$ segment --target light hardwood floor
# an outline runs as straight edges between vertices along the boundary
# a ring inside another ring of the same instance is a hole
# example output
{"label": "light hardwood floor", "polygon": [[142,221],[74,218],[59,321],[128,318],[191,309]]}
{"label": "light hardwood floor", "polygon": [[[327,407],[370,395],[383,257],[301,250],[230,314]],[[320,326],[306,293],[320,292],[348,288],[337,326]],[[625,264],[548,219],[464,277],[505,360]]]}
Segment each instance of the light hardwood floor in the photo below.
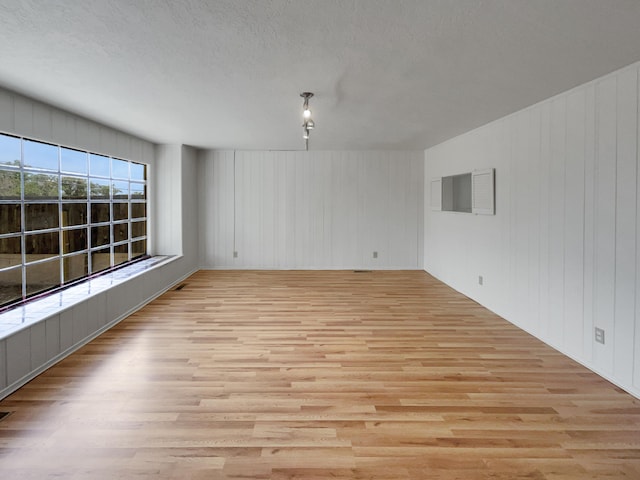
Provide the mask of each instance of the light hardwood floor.
{"label": "light hardwood floor", "polygon": [[135,478],[208,479],[535,479],[640,479],[640,402],[534,338],[422,272],[201,272],[187,279],[184,289],[167,293],[1,402],[0,411],[14,412],[0,423],[0,479],[99,479]]}

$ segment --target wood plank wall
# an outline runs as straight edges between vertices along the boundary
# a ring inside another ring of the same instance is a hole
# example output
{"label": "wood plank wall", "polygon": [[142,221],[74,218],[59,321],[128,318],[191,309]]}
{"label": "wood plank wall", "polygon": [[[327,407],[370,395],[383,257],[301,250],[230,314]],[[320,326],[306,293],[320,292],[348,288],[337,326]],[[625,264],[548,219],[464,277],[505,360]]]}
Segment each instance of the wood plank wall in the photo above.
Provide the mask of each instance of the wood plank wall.
{"label": "wood plank wall", "polygon": [[385,269],[422,269],[423,152],[323,152],[206,151],[200,157],[199,183],[200,205],[207,206],[200,211],[200,235],[201,265],[205,268],[324,269],[364,268]]}
{"label": "wood plank wall", "polygon": [[[459,173],[477,168],[496,167],[496,215],[492,217],[434,212],[427,208],[425,218],[425,268],[440,279],[640,397],[640,258],[638,251],[640,221],[638,168],[639,156],[638,87],[639,64],[635,64],[425,151],[425,188],[430,189],[430,178]],[[605,345],[595,342],[594,326],[605,330]],[[483,286],[478,283],[478,275],[483,275]]]}

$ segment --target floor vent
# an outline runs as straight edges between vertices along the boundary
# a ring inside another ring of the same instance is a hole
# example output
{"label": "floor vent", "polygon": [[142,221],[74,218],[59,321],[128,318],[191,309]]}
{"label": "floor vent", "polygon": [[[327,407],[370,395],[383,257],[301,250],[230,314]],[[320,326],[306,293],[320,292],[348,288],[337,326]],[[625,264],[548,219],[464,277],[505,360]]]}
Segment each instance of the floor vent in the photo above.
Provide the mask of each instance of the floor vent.
{"label": "floor vent", "polygon": [[373,271],[371,270],[355,270],[352,272],[357,273],[370,273]]}
{"label": "floor vent", "polygon": [[0,421],[1,421],[11,414],[11,412],[0,412]]}
{"label": "floor vent", "polygon": [[186,287],[187,285],[188,284],[185,283],[181,284],[174,289],[175,291],[179,291]]}

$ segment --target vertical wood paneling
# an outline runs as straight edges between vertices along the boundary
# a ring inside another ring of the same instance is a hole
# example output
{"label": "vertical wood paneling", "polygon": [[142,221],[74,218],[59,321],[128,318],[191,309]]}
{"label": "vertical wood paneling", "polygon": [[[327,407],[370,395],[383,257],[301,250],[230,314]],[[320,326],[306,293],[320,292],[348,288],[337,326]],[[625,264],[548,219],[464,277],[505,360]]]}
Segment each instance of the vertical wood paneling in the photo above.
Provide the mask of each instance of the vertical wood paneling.
{"label": "vertical wood paneling", "polygon": [[527,160],[528,150],[528,138],[529,132],[528,111],[523,111],[516,116],[513,149],[518,154],[513,156],[514,173],[518,194],[515,198],[515,213],[516,217],[514,246],[515,250],[515,302],[518,308],[517,324],[524,328],[530,328],[529,293],[529,245],[530,241],[529,224],[532,218],[531,211],[533,207],[531,200],[528,196],[528,186],[530,182],[528,178],[528,164]]}
{"label": "vertical wood paneling", "polygon": [[0,390],[4,389],[7,385],[7,371],[6,364],[7,366],[6,347],[6,339],[2,339],[0,342]]}
{"label": "vertical wood paneling", "polygon": [[274,185],[274,198],[273,227],[274,245],[273,260],[276,268],[287,268],[292,257],[288,253],[288,237],[283,233],[290,230],[291,216],[287,210],[292,203],[290,197],[290,180],[288,175],[288,171],[290,164],[289,152],[286,152],[279,162],[274,160],[274,173],[273,177]]}
{"label": "vertical wood paneling", "polygon": [[540,124],[541,112],[537,109],[528,109],[527,114],[527,132],[526,151],[524,157],[527,168],[527,181],[525,185],[525,202],[527,206],[527,217],[525,222],[528,228],[528,264],[527,268],[528,276],[527,327],[534,334],[539,335],[540,325],[539,319],[540,313],[540,237],[538,233],[540,229],[541,217],[538,205],[538,191],[537,186],[540,182],[540,153],[541,139]]}
{"label": "vertical wood paneling", "polygon": [[9,385],[19,380],[23,377],[28,374],[31,369],[31,357],[30,334],[30,330],[27,328],[11,336],[6,339],[7,371],[7,384]]}
{"label": "vertical wood paneling", "polygon": [[594,317],[594,282],[595,246],[595,191],[596,167],[595,160],[596,156],[595,145],[596,128],[595,123],[595,85],[590,85],[585,88],[585,135],[584,156],[585,160],[584,213],[584,253],[583,268],[584,272],[583,291],[583,361],[588,362],[593,361]]}
{"label": "vertical wood paneling", "polygon": [[76,136],[78,140],[79,147],[81,141],[84,149],[91,150],[89,147],[89,142],[86,140],[90,137],[88,136],[89,128],[89,122],[83,122],[81,121],[76,123],[75,127],[76,131]]}
{"label": "vertical wood paneling", "polygon": [[29,350],[31,355],[31,359],[30,370],[34,370],[41,366],[48,360],[47,356],[46,339],[46,322],[41,322],[33,325],[29,328],[30,340]]}
{"label": "vertical wood paneling", "polygon": [[585,128],[585,90],[578,90],[567,97],[566,128],[566,152],[564,194],[564,316],[563,334],[565,349],[575,357],[581,358],[583,351],[583,318],[584,240],[584,166]]}
{"label": "vertical wood paneling", "polygon": [[333,152],[331,169],[334,173],[332,177],[332,188],[334,200],[334,210],[331,218],[333,235],[331,241],[332,260],[331,266],[335,268],[341,265],[348,265],[351,260],[357,257],[360,247],[360,232],[357,221],[354,221],[353,214],[354,208],[360,197],[360,187],[358,180],[360,174],[358,162],[349,159],[346,152]]}
{"label": "vertical wood paneling", "polygon": [[[513,323],[518,324],[520,306],[517,302],[518,298],[516,294],[517,290],[515,279],[517,274],[517,267],[518,261],[517,250],[518,240],[517,236],[518,218],[518,210],[517,201],[519,188],[518,179],[518,168],[516,160],[518,151],[516,141],[517,134],[516,121],[511,121],[506,123],[507,136],[505,142],[508,153],[507,163],[509,166],[508,175],[503,176],[510,188],[503,190],[508,196],[508,202],[510,209],[506,212],[509,216],[508,226],[506,230],[508,231],[508,243],[511,249],[507,250],[509,270],[508,278],[512,281],[509,281],[507,286],[508,298],[508,304],[505,310]],[[496,192],[500,191],[498,185],[496,185]],[[443,245],[447,239],[443,239]],[[427,252],[427,259],[429,256],[429,252]]]}
{"label": "vertical wood paneling", "polygon": [[0,89],[0,132],[15,132],[14,119],[14,97],[8,92]]}
{"label": "vertical wood paneling", "polygon": [[[208,242],[199,242],[201,253],[201,263],[226,262],[232,261],[234,248],[233,243],[233,182],[233,152],[204,152],[199,165],[199,180],[198,189],[200,196],[200,207],[199,238],[208,238]],[[208,211],[219,209],[227,214],[217,216],[210,222],[206,221]]]}
{"label": "vertical wood paneling", "polygon": [[87,150],[103,154],[108,153],[102,149],[102,144],[100,140],[100,128],[98,125],[88,121],[85,125],[83,140],[87,146]]}
{"label": "vertical wood paneling", "polygon": [[91,333],[88,329],[87,319],[89,315],[88,304],[87,302],[82,302],[76,306],[72,309],[73,321],[73,343],[75,344],[80,342],[84,339]]}
{"label": "vertical wood paneling", "polygon": [[[59,314],[59,324],[60,346],[60,351],[63,352],[68,349],[73,345],[73,313],[71,309],[69,309],[64,311]],[[105,311],[105,317],[106,315],[107,305],[105,301],[104,305]]]}
{"label": "vertical wood paneling", "polygon": [[565,300],[564,289],[565,282],[564,273],[565,209],[565,166],[566,144],[566,98],[558,97],[551,102],[550,135],[550,169],[549,188],[549,236],[552,240],[549,245],[549,332],[548,341],[555,346],[562,346],[563,339],[564,305]]}
{"label": "vertical wood paneling", "polygon": [[33,120],[33,102],[30,100],[23,97],[14,97],[14,124],[16,133],[29,137],[34,137]]}
{"label": "vertical wood paneling", "polygon": [[0,131],[23,136],[46,142],[93,151],[100,153],[152,164],[154,163],[154,154],[153,145],[123,132],[119,132],[108,127],[99,125],[94,122],[4,89],[0,88]]}
{"label": "vertical wood paneling", "polygon": [[259,259],[259,266],[264,267],[275,264],[275,245],[276,239],[274,225],[276,205],[277,203],[277,193],[275,183],[275,160],[273,152],[265,152],[261,161],[263,169],[263,174],[261,184],[263,188],[262,200],[261,204],[263,211],[260,219],[261,223],[261,238],[264,239],[260,242],[263,249]]}
{"label": "vertical wood paneling", "polygon": [[[48,361],[53,358],[61,352],[60,345],[60,323],[58,314],[48,318],[45,323],[46,327],[46,357]],[[98,314],[97,312],[92,312],[92,317],[97,320]],[[97,327],[92,331],[97,331],[99,327]]]}
{"label": "vertical wood paneling", "polygon": [[527,180],[527,168],[524,156],[525,152],[526,121],[525,112],[519,112],[515,117],[512,124],[511,151],[512,178],[515,190],[512,197],[512,213],[513,217],[512,234],[512,242],[513,254],[511,260],[513,269],[511,278],[518,279],[512,284],[514,316],[514,322],[522,328],[526,328],[528,321],[528,311],[523,306],[528,304],[528,274],[527,270],[528,264],[528,229],[526,221],[526,215],[527,207],[524,193]]}
{"label": "vertical wood paneling", "polygon": [[[183,252],[183,258],[184,268],[192,271],[199,267],[199,238],[198,234],[199,226],[199,220],[198,222],[200,207],[199,196],[197,191],[198,169],[198,159],[197,150],[193,147],[182,145],[181,149],[182,153],[182,168],[181,205],[183,222],[181,229]],[[141,291],[136,297],[145,297]]]}
{"label": "vertical wood paneling", "polygon": [[98,126],[98,130],[99,152],[107,152],[113,150],[115,156],[119,156],[118,140],[117,133],[111,129],[100,126]]}
{"label": "vertical wood paneling", "polygon": [[73,147],[77,145],[77,140],[75,137],[75,126],[71,118],[65,112],[54,110],[51,114],[51,126],[52,130],[51,133],[52,138],[56,138],[60,144],[67,146]]}
{"label": "vertical wood paneling", "polygon": [[33,136],[37,139],[46,141],[52,137],[52,116],[51,109],[40,103],[34,103],[33,108]]}
{"label": "vertical wood paneling", "polygon": [[[452,174],[452,165],[465,170],[484,168],[488,152],[505,151],[504,164],[496,154],[496,228],[500,229],[500,242],[490,242],[489,222],[425,209],[425,268],[430,272],[559,349],[636,394],[640,394],[640,314],[637,307],[640,296],[640,259],[637,253],[640,243],[640,180],[638,142],[640,137],[638,65],[634,65],[494,122],[504,124],[503,135],[488,125],[425,151],[425,179]],[[473,250],[473,255],[496,256],[493,269],[485,264],[488,278],[498,276],[502,290],[487,281],[482,288],[470,288],[465,267],[474,270],[480,261],[466,258],[467,253],[458,238],[473,238],[481,248]],[[604,328],[606,340],[604,346],[594,341],[594,327]],[[461,168],[460,158],[468,159]],[[535,119],[539,118],[539,137]],[[537,204],[533,211],[528,206]]]}
{"label": "vertical wood paneling", "polygon": [[[246,222],[244,213],[245,209],[245,202],[244,187],[247,183],[247,179],[244,178],[245,174],[245,165],[243,152],[236,152],[235,159],[235,178],[234,182],[235,186],[235,218],[234,225],[235,231],[234,235],[235,239],[235,248],[238,253],[238,257],[234,259],[234,267],[240,267],[247,264],[246,253],[247,249],[245,245],[246,231],[250,226]],[[206,241],[206,239],[201,239],[201,241]]]}
{"label": "vertical wood paneling", "polygon": [[616,164],[615,259],[615,312],[613,336],[614,368],[615,374],[626,383],[631,383],[633,376],[633,335],[635,319],[635,281],[636,247],[635,243],[636,225],[637,153],[636,149],[637,121],[637,70],[628,70],[618,76],[617,90],[616,149],[617,155]]}
{"label": "vertical wood paneling", "polygon": [[550,236],[551,202],[549,197],[551,181],[551,102],[546,102],[540,106],[540,181],[538,187],[539,212],[540,218],[539,242],[540,262],[539,269],[540,273],[539,296],[540,301],[539,316],[540,326],[538,331],[541,338],[549,338],[551,329],[550,288]]}
{"label": "vertical wood paneling", "polygon": [[154,220],[154,254],[169,255],[182,255],[182,228],[183,224],[182,207],[182,164],[181,145],[163,145],[157,147],[157,170],[155,174],[155,193],[153,197],[153,203],[154,211],[159,213]]}
{"label": "vertical wood paneling", "polygon": [[[489,275],[488,289],[483,289],[482,294],[487,297],[488,303],[494,311],[498,311],[502,315],[507,315],[511,304],[503,301],[505,292],[509,291],[510,279],[509,275],[511,256],[503,252],[511,252],[511,238],[509,234],[509,222],[511,218],[512,206],[510,202],[511,192],[514,187],[509,181],[511,174],[509,132],[509,122],[502,120],[496,122],[497,128],[494,134],[488,137],[486,141],[490,144],[494,143],[495,162],[488,161],[485,165],[495,165],[496,210],[497,214],[493,228],[498,230],[495,234],[496,242],[486,250],[493,250],[494,260],[491,265],[498,265],[498,269],[486,267],[485,275]],[[428,252],[425,248],[425,259]],[[494,246],[499,245],[497,250]]]}
{"label": "vertical wood paneling", "polygon": [[[616,261],[615,257],[616,235],[616,175],[617,117],[616,113],[617,95],[617,77],[610,77],[600,82],[596,87],[596,151],[597,155],[595,229],[595,270],[594,325],[609,332],[608,338],[612,339],[615,309],[615,271]],[[603,345],[594,343],[594,362],[600,368],[609,373],[613,373],[613,341]]]}
{"label": "vertical wood paneling", "polygon": [[[634,333],[634,356],[633,379],[633,385],[640,392],[640,253],[640,192],[636,191],[636,293],[635,295],[636,303]],[[636,97],[638,100],[636,112],[636,116],[637,130],[635,142],[636,146],[636,162],[640,165],[640,68],[635,69],[638,79],[637,84]],[[636,189],[640,184],[640,167],[636,173]]]}
{"label": "vertical wood paneling", "polygon": [[115,132],[116,138],[117,152],[117,156],[121,158],[127,158],[132,150],[131,146],[132,140],[131,136],[128,135],[121,132]]}
{"label": "vertical wood paneling", "polygon": [[[98,329],[108,324],[112,319],[107,318],[106,294],[92,297],[88,301],[89,309],[92,313],[92,315],[96,317],[96,321],[98,325]],[[62,341],[62,314],[57,322],[58,326],[60,338],[60,344]],[[63,350],[61,344],[61,351]],[[146,281],[149,282],[148,278]]]}
{"label": "vertical wood paneling", "polygon": [[309,224],[310,220],[309,203],[309,199],[312,195],[307,184],[308,173],[307,175],[307,156],[299,152],[295,152],[294,179],[295,224],[292,230],[295,241],[293,249],[294,261],[294,265],[302,265],[310,262],[306,256],[309,248]]}
{"label": "vertical wood paneling", "polygon": [[141,157],[132,157],[135,158],[141,158],[141,162],[153,165],[155,161],[155,145],[145,141],[141,141],[142,149],[142,153]]}
{"label": "vertical wood paneling", "polygon": [[[415,187],[416,194],[419,200],[416,209],[416,213],[418,217],[418,234],[416,238],[417,245],[416,246],[416,260],[421,269],[424,265],[424,229],[425,187],[426,183],[423,181],[419,181]],[[410,162],[412,166],[407,180],[412,186],[413,184],[410,179],[420,178],[424,179],[424,162],[422,158],[414,162]],[[408,238],[411,234],[411,227],[409,221],[407,221],[407,226],[406,235]],[[407,204],[412,204],[413,195],[409,195],[406,199]],[[406,207],[409,212],[411,207]]]}
{"label": "vertical wood paneling", "polygon": [[310,252],[311,264],[314,268],[320,268],[324,264],[325,250],[325,234],[327,215],[328,201],[325,187],[326,171],[317,152],[314,152],[309,155],[309,167],[311,171],[309,178],[310,189],[313,193],[312,197],[313,201],[310,216],[312,218],[310,236],[313,247],[313,250]]}
{"label": "vertical wood paneling", "polygon": [[[419,211],[421,203],[414,202],[416,198],[421,198],[421,194],[416,190],[420,187],[415,182],[411,182],[411,177],[421,176],[420,172],[416,171],[417,165],[413,162],[409,162],[409,169],[394,169],[390,159],[388,159],[388,206],[385,214],[388,220],[387,229],[392,232],[398,232],[400,235],[390,235],[385,232],[387,244],[387,253],[383,259],[391,265],[401,265],[409,263],[421,264],[417,249],[418,236],[415,235],[415,218],[420,218]],[[417,233],[421,232],[422,222],[418,222]],[[406,215],[393,215],[398,211],[406,212]]]}
{"label": "vertical wood paneling", "polygon": [[[387,254],[385,228],[387,215],[385,206],[388,202],[387,178],[388,174],[388,164],[383,157],[383,153],[375,153],[359,159],[363,179],[366,175],[367,181],[362,184],[364,194],[360,201],[361,211],[361,218],[363,222],[363,236],[361,240],[362,248],[361,252],[362,264],[372,269],[381,262]],[[380,255],[376,260],[372,257],[375,250]]]}
{"label": "vertical wood paneling", "polygon": [[[233,237],[233,225],[224,219],[230,218],[233,210],[231,172],[222,172],[223,157],[214,152],[201,154],[200,176],[205,178],[202,190],[218,190],[214,193],[201,193],[200,198],[207,201],[207,208],[201,212],[201,262],[206,268],[419,268],[417,250],[418,239],[423,233],[418,231],[418,203],[422,201],[422,189],[418,186],[422,179],[423,161],[421,152],[274,152],[238,151],[236,155],[235,235],[239,256],[236,260],[221,254],[216,244],[220,239]],[[220,172],[224,181],[215,180],[215,172]],[[378,252],[378,259],[372,258],[373,250]]]}

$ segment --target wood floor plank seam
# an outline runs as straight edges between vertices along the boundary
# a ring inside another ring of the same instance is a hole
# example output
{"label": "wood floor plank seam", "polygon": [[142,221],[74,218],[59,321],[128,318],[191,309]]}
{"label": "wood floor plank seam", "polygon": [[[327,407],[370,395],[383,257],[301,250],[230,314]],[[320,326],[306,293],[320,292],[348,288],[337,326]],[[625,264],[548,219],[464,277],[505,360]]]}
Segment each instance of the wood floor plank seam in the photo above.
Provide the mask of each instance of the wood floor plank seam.
{"label": "wood floor plank seam", "polygon": [[73,479],[229,479],[514,480],[640,479],[640,401],[422,271],[199,271],[134,314],[0,402],[0,410],[13,412],[0,423],[0,479]]}

